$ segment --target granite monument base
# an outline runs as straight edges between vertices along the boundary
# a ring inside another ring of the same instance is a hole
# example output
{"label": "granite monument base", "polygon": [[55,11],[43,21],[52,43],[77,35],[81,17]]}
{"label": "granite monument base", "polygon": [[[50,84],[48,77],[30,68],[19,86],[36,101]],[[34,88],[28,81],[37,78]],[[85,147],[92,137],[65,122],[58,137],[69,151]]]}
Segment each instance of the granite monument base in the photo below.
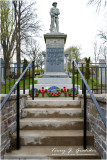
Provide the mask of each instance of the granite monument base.
{"label": "granite monument base", "polygon": [[58,86],[59,88],[68,87],[68,84],[70,89],[72,86],[71,78],[68,78],[68,76],[64,71],[64,46],[66,41],[67,35],[63,33],[58,32],[54,33],[56,32],[53,33],[48,33],[44,35],[44,37],[46,45],[46,51],[45,68],[45,72],[42,76],[42,78],[36,78],[34,79],[38,81],[38,85],[37,83],[36,88],[39,87],[45,87]]}
{"label": "granite monument base", "polygon": [[66,84],[71,84],[72,82],[71,83],[71,78],[37,78],[33,79],[38,81],[38,84],[44,85],[43,86],[43,88],[45,84],[50,84],[52,85],[50,86],[55,85],[63,84],[63,86],[66,86]]}
{"label": "granite monument base", "polygon": [[[59,84],[55,83],[57,84],[36,84],[35,83],[34,88],[41,89],[42,89],[43,86],[45,89],[51,88],[49,87],[55,86],[60,87],[58,88],[63,89],[63,87],[65,87],[69,89],[73,88],[73,84]],[[80,85],[78,85],[78,90],[80,93]],[[75,85],[75,88],[77,88],[77,85]],[[33,85],[29,86],[32,87],[32,86]],[[82,91],[81,90],[81,92],[82,92]]]}
{"label": "granite monument base", "polygon": [[45,72],[42,77],[45,78],[68,78],[68,75],[64,72]]}

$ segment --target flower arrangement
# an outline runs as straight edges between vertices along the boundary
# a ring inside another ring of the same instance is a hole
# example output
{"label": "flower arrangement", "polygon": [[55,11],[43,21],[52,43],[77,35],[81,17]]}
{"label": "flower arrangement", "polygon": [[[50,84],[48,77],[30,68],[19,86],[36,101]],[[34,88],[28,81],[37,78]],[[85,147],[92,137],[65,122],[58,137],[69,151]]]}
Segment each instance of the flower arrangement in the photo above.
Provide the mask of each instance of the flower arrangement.
{"label": "flower arrangement", "polygon": [[39,89],[39,93],[42,93],[42,96],[43,98],[46,91],[47,93],[47,89],[44,89],[44,87],[41,88],[43,89]]}
{"label": "flower arrangement", "polygon": [[68,91],[70,90],[65,88],[67,87],[62,87],[64,88],[60,90],[63,92],[64,92],[65,97],[67,97],[67,91]]}
{"label": "flower arrangement", "polygon": [[[68,93],[71,98],[73,95],[73,88],[72,88],[70,89],[69,89]],[[76,97],[78,95],[78,91],[75,87],[74,89],[74,96]]]}
{"label": "flower arrangement", "polygon": [[[63,92],[66,98],[69,94],[69,97],[72,97],[73,95],[73,88],[69,89],[68,89],[65,87],[62,88],[64,89],[61,89],[55,86],[53,86],[47,89],[44,89],[44,87],[41,87],[43,88],[38,90],[37,88],[34,88],[34,97],[38,97],[39,94],[42,93],[42,97],[46,96],[45,95],[45,93],[50,97],[59,97],[61,94]],[[78,93],[78,91],[75,87],[74,89],[74,96],[77,97]],[[30,91],[30,97],[32,97],[32,88]]]}
{"label": "flower arrangement", "polygon": [[56,97],[60,96],[61,92],[61,91],[58,87],[54,86],[50,87],[47,91],[47,93],[49,97]]}
{"label": "flower arrangement", "polygon": [[[39,90],[36,88],[34,88],[34,97],[37,97],[39,94]],[[30,97],[32,97],[32,88],[30,91]]]}

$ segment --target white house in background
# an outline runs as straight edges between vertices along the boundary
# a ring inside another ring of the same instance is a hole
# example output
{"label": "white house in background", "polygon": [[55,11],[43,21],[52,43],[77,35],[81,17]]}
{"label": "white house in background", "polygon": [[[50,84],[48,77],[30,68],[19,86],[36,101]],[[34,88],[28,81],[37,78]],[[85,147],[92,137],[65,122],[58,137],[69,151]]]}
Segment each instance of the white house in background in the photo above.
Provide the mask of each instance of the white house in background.
{"label": "white house in background", "polygon": [[[11,62],[10,67],[11,72],[15,72],[13,71],[17,72],[17,62]],[[21,65],[19,66],[22,68],[20,68],[22,72],[23,68],[23,64],[24,60],[21,60]]]}

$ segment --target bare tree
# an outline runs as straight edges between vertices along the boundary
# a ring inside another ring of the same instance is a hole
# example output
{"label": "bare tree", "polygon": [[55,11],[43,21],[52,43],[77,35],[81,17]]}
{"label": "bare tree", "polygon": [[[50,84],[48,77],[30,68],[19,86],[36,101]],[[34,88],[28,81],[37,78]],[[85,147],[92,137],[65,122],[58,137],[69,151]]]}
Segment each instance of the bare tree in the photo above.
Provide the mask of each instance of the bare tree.
{"label": "bare tree", "polygon": [[35,64],[36,65],[39,53],[40,53],[40,48],[39,44],[36,40],[32,39],[31,38],[31,42],[30,40],[28,44],[27,42],[26,49],[26,54],[24,51],[23,54],[24,54],[30,58],[30,60],[33,60]]}
{"label": "bare tree", "polygon": [[101,45],[99,49],[99,55],[100,55],[105,58],[103,59],[106,59],[107,57],[107,47],[105,45]]}
{"label": "bare tree", "polygon": [[97,63],[98,56],[97,47],[97,42],[95,40],[94,45],[94,55],[95,63]]}
{"label": "bare tree", "polygon": [[14,55],[15,47],[14,48],[15,44],[16,32],[16,28],[14,26],[14,21],[12,15],[11,5],[9,1],[2,1],[4,0],[0,1],[1,11],[1,22],[0,26],[1,30],[1,45],[3,50],[3,54],[6,68],[6,76],[8,76],[9,72],[9,64],[10,60],[13,56]]}
{"label": "bare tree", "polygon": [[97,11],[100,9],[101,5],[104,5],[105,8],[107,4],[107,0],[89,0],[89,2],[87,3],[91,4],[95,4],[97,7]]}
{"label": "bare tree", "polygon": [[[28,44],[30,38],[31,40],[33,34],[33,37],[35,37],[39,36],[39,31],[41,30],[41,26],[40,22],[37,17],[36,10],[35,6],[36,2],[31,2],[33,3],[28,4],[23,0],[14,0],[13,2],[14,14],[15,20],[15,24],[17,32],[16,41],[16,45],[17,61],[17,66],[20,67],[21,53],[24,53],[25,54],[22,46],[25,46],[26,42]],[[20,71],[17,73],[20,74]]]}
{"label": "bare tree", "polygon": [[40,65],[41,69],[42,71],[42,66],[44,63],[44,59],[42,54],[41,51],[38,55],[39,67]]}
{"label": "bare tree", "polygon": [[103,38],[104,44],[107,43],[107,32],[101,31],[99,31],[99,34],[97,35],[99,35],[102,40]]}
{"label": "bare tree", "polygon": [[[0,23],[1,31],[1,43],[3,50],[4,60],[8,68],[10,59],[14,54],[16,50],[17,58],[17,66],[20,67],[21,55],[23,52],[22,46],[25,46],[26,43],[28,43],[29,39],[33,38],[32,37],[32,35],[37,37],[38,35],[39,37],[39,31],[41,30],[41,26],[40,22],[37,17],[36,10],[35,6],[36,2],[31,2],[33,3],[28,4],[23,0],[15,0],[11,2],[7,1],[4,0],[0,1],[1,9],[1,25]],[[11,8],[11,4],[12,2],[12,10]],[[18,70],[18,76],[20,72]],[[8,71],[7,69],[7,73],[8,75]]]}

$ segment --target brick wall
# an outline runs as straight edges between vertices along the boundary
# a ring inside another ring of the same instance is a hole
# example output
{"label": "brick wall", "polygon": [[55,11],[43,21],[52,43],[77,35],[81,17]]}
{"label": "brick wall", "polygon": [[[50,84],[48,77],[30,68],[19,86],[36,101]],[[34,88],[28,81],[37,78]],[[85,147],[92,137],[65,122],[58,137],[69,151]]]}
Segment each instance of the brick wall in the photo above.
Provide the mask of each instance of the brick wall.
{"label": "brick wall", "polygon": [[[90,95],[87,95],[87,116],[89,123],[89,128],[91,132],[93,132],[94,135],[94,139],[95,145],[100,154],[102,159],[106,159],[107,152],[106,149],[107,145],[106,144],[106,129],[104,125],[96,108],[94,103],[91,98]],[[102,94],[97,95],[99,94],[95,95],[94,95],[101,108],[103,112],[105,117],[106,117],[106,101],[107,99],[105,94],[100,95]],[[79,95],[79,99],[81,100],[81,107],[83,107],[83,95]]]}
{"label": "brick wall", "polygon": [[[1,114],[0,118],[1,124],[1,157],[3,157],[3,156],[6,150],[7,151],[9,149],[11,140],[11,136],[14,131],[15,133],[16,127],[16,95],[11,95],[10,97],[2,109],[0,114]],[[25,100],[27,96],[28,95],[20,95],[20,108],[23,108],[25,104]],[[2,103],[3,99],[7,96],[2,94],[0,95],[1,97],[1,101]]]}

